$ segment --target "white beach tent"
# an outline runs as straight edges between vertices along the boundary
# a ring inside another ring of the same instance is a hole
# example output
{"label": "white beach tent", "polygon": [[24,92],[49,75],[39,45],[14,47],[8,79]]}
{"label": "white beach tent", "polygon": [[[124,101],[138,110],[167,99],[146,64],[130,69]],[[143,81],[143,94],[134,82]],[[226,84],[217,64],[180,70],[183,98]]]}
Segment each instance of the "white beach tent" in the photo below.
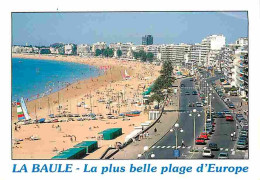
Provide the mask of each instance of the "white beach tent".
{"label": "white beach tent", "polygon": [[137,135],[139,133],[143,130],[141,129],[136,129],[133,131],[125,137],[125,142],[126,142]]}

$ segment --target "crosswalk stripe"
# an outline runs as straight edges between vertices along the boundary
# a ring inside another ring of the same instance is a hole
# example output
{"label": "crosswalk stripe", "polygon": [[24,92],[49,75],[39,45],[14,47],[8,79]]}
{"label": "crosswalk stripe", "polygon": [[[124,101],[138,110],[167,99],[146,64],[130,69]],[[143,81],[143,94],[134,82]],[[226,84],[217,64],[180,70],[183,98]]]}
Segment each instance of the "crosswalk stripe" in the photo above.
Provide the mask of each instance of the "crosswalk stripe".
{"label": "crosswalk stripe", "polygon": [[223,149],[224,148],[220,148],[221,152]]}
{"label": "crosswalk stripe", "polygon": [[175,146],[172,146],[172,148],[175,148]]}
{"label": "crosswalk stripe", "polygon": [[225,151],[228,151],[228,148],[226,148]]}
{"label": "crosswalk stripe", "polygon": [[234,151],[234,149],[231,149],[231,151]]}
{"label": "crosswalk stripe", "polygon": [[165,148],[167,146],[163,146],[160,148]]}
{"label": "crosswalk stripe", "polygon": [[151,148],[155,148],[157,146],[154,146]]}
{"label": "crosswalk stripe", "polygon": [[206,147],[203,148],[204,150],[208,148]]}
{"label": "crosswalk stripe", "polygon": [[157,148],[160,148],[160,146],[157,146]]}
{"label": "crosswalk stripe", "polygon": [[170,148],[172,146],[167,146],[167,148]]}
{"label": "crosswalk stripe", "polygon": [[231,151],[233,152],[230,154],[235,155],[235,151]]}
{"label": "crosswalk stripe", "polygon": [[179,146],[176,148],[181,148],[181,146]]}
{"label": "crosswalk stripe", "polygon": [[192,147],[190,146],[186,147],[189,149]]}

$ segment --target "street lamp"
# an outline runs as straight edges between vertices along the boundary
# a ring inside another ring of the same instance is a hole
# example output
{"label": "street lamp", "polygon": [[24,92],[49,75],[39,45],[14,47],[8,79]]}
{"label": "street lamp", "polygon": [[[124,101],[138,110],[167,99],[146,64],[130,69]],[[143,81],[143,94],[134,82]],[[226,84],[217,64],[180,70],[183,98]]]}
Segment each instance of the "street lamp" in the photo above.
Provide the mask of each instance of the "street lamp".
{"label": "street lamp", "polygon": [[177,122],[174,126],[174,128],[170,129],[170,133],[171,132],[175,131],[176,142],[175,143],[175,148],[177,151],[178,143],[178,132],[179,130],[182,134],[183,130],[182,128],[179,128],[179,124]]}
{"label": "street lamp", "polygon": [[[192,114],[189,114],[190,117],[194,116],[193,117],[193,122],[194,126],[193,124],[194,128],[194,150],[195,148],[195,142],[196,136],[195,131],[196,133],[195,129],[196,131],[196,126],[195,119],[197,110],[195,109],[193,109]],[[198,117],[200,117],[200,114],[197,114]]]}
{"label": "street lamp", "polygon": [[[145,159],[149,159],[149,155],[151,158],[155,158],[155,154],[153,152],[147,153],[149,154],[145,153],[149,150],[149,147],[148,146],[144,146],[143,151],[144,149],[144,153],[143,154]],[[142,156],[142,154],[139,154],[137,156],[139,160]]]}
{"label": "street lamp", "polygon": [[212,104],[211,106],[212,102],[212,98],[211,100],[212,96],[212,94],[211,93],[209,94],[210,98],[209,100],[210,100],[209,108],[210,112],[210,120],[211,118],[211,114],[212,106],[211,108]]}

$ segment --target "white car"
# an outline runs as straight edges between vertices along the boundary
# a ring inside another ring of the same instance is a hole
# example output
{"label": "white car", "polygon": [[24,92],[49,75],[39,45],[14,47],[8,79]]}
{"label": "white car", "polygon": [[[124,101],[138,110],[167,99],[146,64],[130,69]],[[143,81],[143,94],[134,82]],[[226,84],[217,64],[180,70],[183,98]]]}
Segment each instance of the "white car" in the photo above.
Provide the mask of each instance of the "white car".
{"label": "white car", "polygon": [[202,155],[204,157],[213,157],[213,155],[210,149],[204,149]]}

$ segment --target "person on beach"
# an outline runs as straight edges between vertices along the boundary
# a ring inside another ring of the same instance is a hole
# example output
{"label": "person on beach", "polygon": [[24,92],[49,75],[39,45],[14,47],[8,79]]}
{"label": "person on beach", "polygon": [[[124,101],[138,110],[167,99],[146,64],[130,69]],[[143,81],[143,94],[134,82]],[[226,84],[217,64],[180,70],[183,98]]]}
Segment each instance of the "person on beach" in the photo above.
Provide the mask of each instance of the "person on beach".
{"label": "person on beach", "polygon": [[233,137],[236,138],[236,132],[234,130],[233,134]]}
{"label": "person on beach", "polygon": [[154,130],[155,134],[157,131],[156,127]]}
{"label": "person on beach", "polygon": [[233,141],[233,136],[234,136],[232,132],[231,134],[231,141]]}

